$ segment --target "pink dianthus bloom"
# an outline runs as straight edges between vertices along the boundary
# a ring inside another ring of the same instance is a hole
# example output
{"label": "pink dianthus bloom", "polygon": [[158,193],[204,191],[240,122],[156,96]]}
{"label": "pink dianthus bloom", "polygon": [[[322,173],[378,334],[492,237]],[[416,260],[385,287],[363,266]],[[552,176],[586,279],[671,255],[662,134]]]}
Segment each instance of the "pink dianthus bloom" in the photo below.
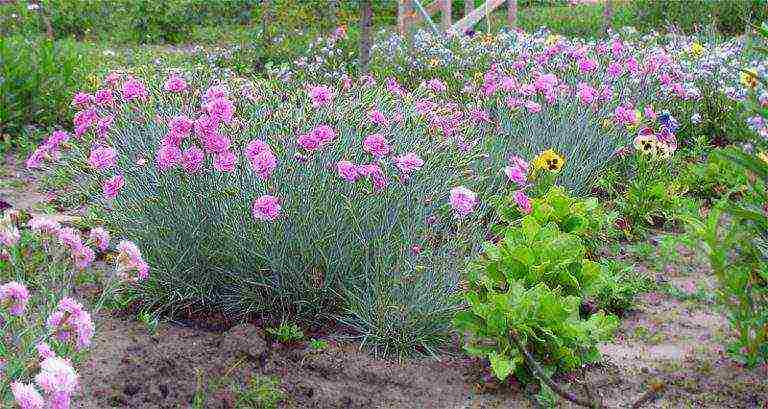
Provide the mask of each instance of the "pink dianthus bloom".
{"label": "pink dianthus bloom", "polygon": [[55,356],[55,352],[51,349],[50,345],[44,342],[41,342],[36,345],[36,349],[39,357],[41,361]]}
{"label": "pink dianthus bloom", "polygon": [[43,146],[48,150],[59,148],[61,145],[69,140],[69,135],[66,131],[62,131],[58,130],[53,132],[49,138],[45,141]]}
{"label": "pink dianthus bloom", "polygon": [[360,176],[372,177],[371,178],[375,191],[380,191],[386,188],[388,180],[386,176],[381,168],[378,164],[373,163],[359,166],[357,170]]}
{"label": "pink dianthus bloom", "polygon": [[122,86],[122,91],[123,97],[126,101],[130,101],[138,99],[144,101],[148,98],[149,94],[144,84],[136,79],[130,78],[124,82]]}
{"label": "pink dianthus bloom", "polygon": [[535,90],[539,92],[544,92],[553,88],[559,84],[559,80],[555,74],[542,74],[537,77],[533,85]]}
{"label": "pink dianthus bloom", "polygon": [[54,220],[49,218],[36,216],[31,219],[28,223],[28,225],[33,232],[54,235],[52,234],[57,234],[61,226],[58,222]]}
{"label": "pink dianthus bloom", "polygon": [[244,150],[244,154],[249,160],[253,160],[258,154],[266,150],[271,152],[271,149],[267,143],[263,141],[258,139],[254,139],[247,144]]}
{"label": "pink dianthus bloom", "polygon": [[46,321],[46,325],[50,331],[54,331],[60,341],[68,341],[74,334],[76,347],[80,350],[90,346],[92,338],[94,334],[94,325],[90,314],[84,309],[82,305],[72,298],[66,297],[60,300],[56,310],[50,315]]}
{"label": "pink dianthus bloom", "polygon": [[69,409],[71,398],[78,386],[78,376],[68,361],[54,356],[43,361],[40,365],[41,371],[35,378],[35,382],[48,394],[51,401],[51,409]]}
{"label": "pink dianthus bloom", "polygon": [[523,191],[519,190],[513,193],[513,198],[518,207],[522,213],[527,214],[531,213],[532,210],[531,205],[531,201]]}
{"label": "pink dianthus bloom", "polygon": [[89,238],[93,241],[98,249],[105,252],[108,248],[110,239],[110,235],[108,231],[102,227],[96,227],[91,230],[89,234]]}
{"label": "pink dianthus bloom", "polygon": [[189,117],[185,115],[177,115],[169,120],[169,128],[171,133],[176,136],[183,138],[189,136],[191,130],[193,126],[193,123]]}
{"label": "pink dianthus bloom", "polygon": [[95,101],[99,106],[104,107],[112,106],[114,103],[114,96],[112,90],[107,88],[108,89],[101,89],[96,92],[94,98]]}
{"label": "pink dianthus bloom", "polygon": [[43,409],[45,404],[44,400],[33,384],[31,385],[18,382],[11,383],[11,391],[14,398],[21,409]]}
{"label": "pink dianthus bloom", "polygon": [[300,135],[297,139],[297,144],[303,149],[308,151],[312,151],[318,149],[321,145],[319,140],[313,132],[310,132],[305,134]]}
{"label": "pink dianthus bloom", "polygon": [[536,113],[540,112],[542,108],[540,104],[530,100],[526,100],[524,104],[525,108],[531,113]]}
{"label": "pink dianthus bloom", "polygon": [[237,162],[237,157],[235,153],[231,151],[228,150],[215,154],[213,164],[215,169],[220,172],[234,172]]}
{"label": "pink dianthus bloom", "polygon": [[177,93],[183,92],[183,91],[187,90],[188,86],[184,78],[179,75],[174,73],[170,75],[167,79],[164,84],[164,90],[168,92]]}
{"label": "pink dianthus bloom", "polygon": [[97,123],[98,117],[97,113],[95,109],[88,109],[76,113],[73,119],[73,124],[75,128],[75,136],[78,137],[82,136],[91,126]]}
{"label": "pink dianthus bloom", "polygon": [[208,101],[205,105],[205,109],[208,114],[212,117],[224,122],[228,124],[232,122],[233,117],[235,108],[233,103],[228,99],[224,97],[220,97]]}
{"label": "pink dianthus bloom", "polygon": [[27,289],[23,284],[16,282],[10,282],[0,286],[0,306],[8,306],[10,314],[16,316],[20,316],[24,314],[30,297]]}
{"label": "pink dianthus bloom", "polygon": [[513,182],[522,187],[526,184],[527,180],[527,175],[529,168],[529,164],[524,160],[518,156],[514,156],[510,161],[511,165],[504,168],[504,172],[508,179]]}
{"label": "pink dianthus bloom", "polygon": [[93,168],[100,171],[104,170],[109,169],[115,166],[116,162],[117,154],[116,150],[110,147],[106,146],[98,146],[90,152],[89,159],[89,165]]}
{"label": "pink dianthus bloom", "polygon": [[595,60],[584,57],[580,59],[579,59],[577,63],[579,67],[579,70],[583,73],[587,73],[593,71],[598,67],[598,63]]}
{"label": "pink dianthus bloom", "polygon": [[160,170],[165,171],[171,169],[180,163],[182,158],[182,153],[180,149],[176,146],[172,145],[162,145],[158,150],[156,154],[156,164]]}
{"label": "pink dianthus bloom", "polygon": [[14,246],[20,239],[20,233],[18,229],[15,225],[11,224],[4,226],[0,223],[0,243],[7,247]]}
{"label": "pink dianthus bloom", "polygon": [[463,186],[459,186],[452,189],[451,188],[449,200],[451,206],[454,211],[457,218],[461,218],[465,217],[472,212],[477,203],[477,196],[475,193]]}
{"label": "pink dianthus bloom", "polygon": [[90,94],[82,92],[78,92],[73,96],[72,105],[76,108],[80,109],[89,107],[94,101],[94,96]]}
{"label": "pink dianthus bloom", "polygon": [[368,111],[368,117],[371,123],[375,125],[387,125],[388,121],[385,115],[380,111],[376,109],[375,109]]}
{"label": "pink dianthus bloom", "polygon": [[317,139],[321,146],[329,143],[337,137],[335,130],[331,127],[327,125],[318,125],[312,132],[315,138]]}
{"label": "pink dianthus bloom", "polygon": [[587,105],[591,104],[595,101],[597,94],[597,90],[586,83],[580,83],[578,86],[577,96],[578,96],[582,104]]}
{"label": "pink dianthus bloom", "polygon": [[378,158],[385,156],[390,153],[391,149],[389,143],[384,136],[378,133],[376,133],[366,137],[363,142],[363,149],[367,152]]}
{"label": "pink dianthus bloom", "polygon": [[324,86],[314,86],[309,88],[309,96],[312,102],[313,107],[318,108],[327,105],[331,102],[333,98],[333,94],[331,90]]}
{"label": "pink dianthus bloom", "polygon": [[277,160],[274,154],[268,149],[263,150],[252,158],[250,158],[250,162],[251,166],[260,178],[264,179],[268,179],[271,175],[275,169],[277,165]]}
{"label": "pink dianthus bloom", "polygon": [[[117,262],[118,273],[127,281],[131,282],[144,280],[148,277],[149,267],[147,263],[144,260],[138,247],[132,242],[123,240],[117,244],[118,253]],[[131,272],[138,272],[136,277],[131,276]]]}
{"label": "pink dianthus bloom", "polygon": [[437,93],[441,93],[446,91],[447,87],[445,83],[439,79],[435,78],[429,80],[426,84],[427,88]]}
{"label": "pink dianthus bloom", "polygon": [[228,90],[225,86],[221,85],[214,85],[209,87],[204,94],[203,99],[206,103],[212,100],[219,98],[225,98],[228,94]]}
{"label": "pink dianthus bloom", "polygon": [[86,246],[81,246],[72,252],[72,257],[75,265],[79,270],[83,271],[91,265],[95,259],[95,255],[94,251],[90,248]]}
{"label": "pink dianthus bloom", "polygon": [[210,153],[220,153],[230,150],[231,142],[229,138],[216,132],[215,132],[208,135],[202,139],[203,144],[206,151]]}
{"label": "pink dianthus bloom", "polygon": [[68,247],[72,251],[78,250],[83,246],[82,239],[79,232],[72,228],[66,227],[64,228],[60,228],[57,233],[57,237],[60,243]]}
{"label": "pink dianthus bloom", "polygon": [[116,198],[121,189],[124,187],[125,183],[124,177],[121,175],[116,175],[111,178],[106,180],[105,181],[102,188],[103,193],[106,199],[111,200]]}
{"label": "pink dianthus bloom", "polygon": [[272,221],[278,218],[280,214],[281,207],[276,197],[268,195],[263,195],[255,200],[252,207],[252,214],[255,219],[265,221]]}
{"label": "pink dianthus bloom", "polygon": [[181,161],[181,165],[184,170],[188,173],[192,174],[198,172],[202,167],[204,159],[204,154],[202,150],[196,146],[193,145],[184,150],[182,154]]}
{"label": "pink dianthus bloom", "polygon": [[416,153],[410,152],[394,158],[395,165],[401,172],[405,174],[409,174],[420,169],[424,165],[424,161]]}
{"label": "pink dianthus bloom", "polygon": [[339,161],[336,165],[337,172],[341,178],[349,182],[355,182],[360,175],[358,174],[357,165],[349,161]]}

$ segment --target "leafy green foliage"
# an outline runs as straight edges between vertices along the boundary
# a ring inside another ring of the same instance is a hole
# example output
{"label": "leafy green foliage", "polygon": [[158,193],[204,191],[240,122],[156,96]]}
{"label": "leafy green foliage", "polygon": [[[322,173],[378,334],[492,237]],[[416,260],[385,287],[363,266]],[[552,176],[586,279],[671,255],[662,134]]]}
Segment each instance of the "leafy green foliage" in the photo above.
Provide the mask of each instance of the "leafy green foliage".
{"label": "leafy green foliage", "polygon": [[743,32],[750,22],[762,21],[767,17],[765,4],[760,0],[700,0],[696,2],[696,12],[691,12],[691,4],[683,1],[632,0],[629,5],[636,12],[638,28],[648,30],[673,26],[687,33],[692,33],[714,25],[719,32],[731,35]]}
{"label": "leafy green foliage", "polygon": [[[566,190],[559,186],[553,186],[541,197],[531,198],[531,215],[538,223],[543,225],[554,222],[562,232],[573,234],[581,238],[589,252],[594,252],[598,245],[613,236],[616,215],[607,211],[601,206],[596,198],[582,198],[570,196]],[[518,225],[524,216],[510,195],[496,199],[496,210],[504,225]]]}
{"label": "leafy green foliage", "polygon": [[600,357],[595,343],[609,336],[617,324],[617,318],[599,312],[584,320],[579,315],[582,298],[592,286],[603,280],[601,265],[584,258],[586,251],[579,236],[561,231],[553,220],[541,225],[533,214],[521,218],[520,226],[509,226],[498,244],[485,244],[483,255],[467,268],[468,288],[464,296],[470,308],[457,314],[454,323],[458,330],[469,335],[464,348],[472,355],[488,358],[495,375],[501,380],[513,373],[520,379],[526,379],[522,355],[510,341],[509,334],[511,330],[522,337],[527,346],[550,371],[572,369]]}
{"label": "leafy green foliage", "polygon": [[739,192],[747,188],[747,175],[743,168],[735,166],[721,154],[725,153],[734,152],[735,148],[716,148],[710,152],[706,161],[701,163],[691,163],[684,167],[678,177],[681,183],[689,193],[704,198],[718,198],[724,195]]}
{"label": "leafy green foliage", "polygon": [[279,327],[273,328],[267,328],[267,332],[273,336],[279,341],[283,343],[288,343],[298,341],[304,338],[304,331],[295,323],[282,322]]}
{"label": "leafy green foliage", "polygon": [[233,386],[233,390],[236,396],[235,408],[241,408],[272,409],[277,408],[279,403],[285,399],[285,392],[280,388],[280,383],[276,378],[254,375],[246,387],[241,387]]}
{"label": "leafy green foliage", "polygon": [[634,175],[629,181],[626,189],[617,200],[616,205],[624,220],[627,224],[626,233],[641,233],[649,227],[660,227],[675,217],[679,202],[684,190],[679,181],[674,179],[668,162],[663,159],[655,159],[637,152],[634,156]]}

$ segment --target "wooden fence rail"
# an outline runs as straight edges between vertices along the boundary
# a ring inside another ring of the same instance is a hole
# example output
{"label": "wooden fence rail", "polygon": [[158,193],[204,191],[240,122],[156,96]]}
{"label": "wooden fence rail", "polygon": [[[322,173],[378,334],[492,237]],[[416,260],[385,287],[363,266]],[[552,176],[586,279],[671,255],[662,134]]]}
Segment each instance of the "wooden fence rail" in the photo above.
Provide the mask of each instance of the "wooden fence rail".
{"label": "wooden fence rail", "polygon": [[465,0],[464,17],[454,24],[452,20],[452,0],[434,0],[425,6],[421,3],[425,0],[399,0],[398,13],[398,31],[403,36],[408,36],[412,29],[413,25],[421,21],[429,19],[428,23],[434,26],[430,18],[439,12],[441,16],[441,27],[446,36],[450,36],[464,33],[503,4],[507,3],[507,22],[510,27],[514,27],[517,21],[517,0],[487,0],[476,9],[473,0]]}

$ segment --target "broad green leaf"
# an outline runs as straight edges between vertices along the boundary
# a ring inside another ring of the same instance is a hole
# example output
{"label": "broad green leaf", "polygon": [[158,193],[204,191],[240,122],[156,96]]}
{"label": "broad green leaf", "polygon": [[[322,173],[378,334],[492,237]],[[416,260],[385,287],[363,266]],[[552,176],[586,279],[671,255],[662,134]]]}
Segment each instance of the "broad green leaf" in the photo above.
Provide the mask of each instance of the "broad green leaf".
{"label": "broad green leaf", "polygon": [[493,371],[495,376],[500,380],[505,380],[515,369],[515,362],[503,355],[495,351],[488,355],[489,360]]}

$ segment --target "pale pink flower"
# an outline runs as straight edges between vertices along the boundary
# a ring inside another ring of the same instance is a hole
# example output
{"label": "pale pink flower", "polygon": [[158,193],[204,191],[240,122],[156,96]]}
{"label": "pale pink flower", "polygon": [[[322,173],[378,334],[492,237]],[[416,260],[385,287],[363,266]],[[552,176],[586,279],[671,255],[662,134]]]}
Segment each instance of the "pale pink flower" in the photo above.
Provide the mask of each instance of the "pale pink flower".
{"label": "pale pink flower", "polygon": [[124,187],[125,183],[124,177],[121,175],[116,175],[111,178],[106,180],[105,181],[102,188],[104,195],[106,199],[111,200],[115,198],[118,194],[120,190]]}
{"label": "pale pink flower", "polygon": [[5,226],[0,225],[0,241],[4,246],[9,247],[14,246],[20,239],[20,233],[17,227],[13,224]]}
{"label": "pale pink flower", "polygon": [[122,74],[118,72],[112,71],[105,78],[105,83],[109,86],[113,87],[117,87],[119,83],[119,82],[122,78]]}
{"label": "pale pink flower", "polygon": [[95,102],[100,106],[105,107],[112,106],[115,100],[113,93],[111,89],[105,88],[106,89],[101,89],[96,92],[94,98]]}
{"label": "pale pink flower", "polygon": [[187,90],[188,86],[184,78],[179,75],[174,73],[170,75],[167,79],[164,84],[164,90],[168,92],[177,93],[183,92],[183,91]]}
{"label": "pale pink flower", "polygon": [[358,175],[366,177],[371,177],[374,189],[378,191],[383,190],[387,185],[388,180],[386,176],[381,168],[378,164],[373,163],[371,164],[362,165],[357,168]]}
{"label": "pale pink flower", "polygon": [[385,115],[380,111],[376,109],[375,109],[368,111],[368,118],[372,124],[377,125],[385,125],[389,122],[388,121]]}
{"label": "pale pink flower", "polygon": [[11,383],[11,391],[14,398],[21,409],[44,409],[45,402],[43,398],[37,390],[34,385],[30,385],[18,382]]}
{"label": "pale pink flower", "polygon": [[94,325],[90,314],[84,309],[82,305],[72,298],[66,297],[61,299],[55,311],[50,315],[46,321],[46,325],[48,329],[55,332],[59,340],[64,341],[68,341],[74,334],[76,348],[81,349],[90,346],[91,341],[94,334]]}
{"label": "pale pink flower", "polygon": [[203,142],[207,138],[212,135],[218,133],[219,120],[206,114],[203,114],[195,120],[194,126],[194,130],[197,137]]}
{"label": "pale pink flower", "polygon": [[145,85],[141,82],[134,78],[130,78],[124,82],[122,86],[122,91],[123,97],[126,101],[139,100],[145,101],[149,95]]}
{"label": "pale pink flower", "polygon": [[192,121],[188,116],[184,115],[178,115],[169,120],[169,128],[171,133],[179,137],[185,137],[189,136],[191,130],[194,125]]}
{"label": "pale pink flower", "polygon": [[234,172],[237,162],[237,157],[235,153],[228,150],[215,154],[213,164],[215,169],[220,172]]}
{"label": "pale pink flower", "polygon": [[250,159],[251,166],[261,179],[268,179],[276,168],[277,164],[277,159],[270,149],[265,149],[260,152]]}
{"label": "pale pink flower", "polygon": [[586,83],[580,83],[578,86],[577,94],[582,104],[587,105],[591,104],[595,101],[597,94],[597,90]]}
{"label": "pale pink flower", "polygon": [[75,251],[79,249],[83,246],[82,238],[78,230],[68,227],[60,228],[57,232],[57,237],[60,243],[68,247],[70,250]]}
{"label": "pale pink flower", "polygon": [[608,67],[607,70],[608,75],[612,77],[617,77],[621,76],[624,72],[624,66],[617,62],[611,62]]}
{"label": "pale pink flower", "polygon": [[363,149],[367,152],[378,158],[385,156],[390,153],[391,149],[389,143],[385,137],[379,133],[375,133],[364,138],[363,145]]}
{"label": "pale pink flower", "polygon": [[431,90],[436,93],[441,93],[446,91],[447,87],[445,83],[439,79],[435,78],[429,80],[426,84],[427,88]]}
{"label": "pale pink flower", "polygon": [[78,376],[68,361],[54,356],[43,361],[40,365],[41,371],[35,378],[35,382],[49,395],[51,402],[51,409],[69,409],[71,398],[78,386]]}
{"label": "pale pink flower", "polygon": [[8,305],[10,314],[16,316],[20,316],[24,314],[30,297],[28,290],[24,285],[18,282],[10,282],[0,286],[0,306]]}
{"label": "pale pink flower", "polygon": [[463,186],[459,186],[452,189],[451,188],[449,200],[451,206],[454,211],[457,218],[461,218],[465,217],[472,212],[477,203],[477,196],[475,193]]}
{"label": "pale pink flower", "polygon": [[229,138],[223,135],[216,133],[211,133],[204,138],[202,142],[206,151],[210,153],[220,153],[230,150],[231,142]]}
{"label": "pale pink flower", "polygon": [[71,104],[73,107],[80,109],[89,107],[94,101],[94,96],[90,94],[82,92],[77,92],[73,97]]}
{"label": "pale pink flower", "polygon": [[45,141],[43,146],[48,150],[59,148],[62,144],[67,142],[70,138],[68,132],[58,130],[53,132],[49,138]]}
{"label": "pale pink flower", "polygon": [[90,248],[86,246],[81,246],[73,251],[72,255],[74,263],[77,268],[82,271],[89,267],[95,259],[95,255],[94,251]]}
{"label": "pale pink flower", "polygon": [[89,238],[93,241],[98,249],[105,252],[108,248],[110,239],[110,235],[108,231],[102,227],[97,227],[90,230]]}
{"label": "pale pink flower", "polygon": [[216,119],[224,122],[228,124],[232,122],[234,111],[234,104],[228,99],[224,97],[219,97],[206,102],[205,109],[209,116]]}
{"label": "pale pink flower", "polygon": [[98,146],[90,152],[89,159],[89,165],[93,168],[100,171],[109,169],[115,166],[116,162],[117,154],[116,150],[107,146]]}
{"label": "pale pink flower", "polygon": [[41,361],[55,356],[54,352],[48,344],[44,342],[41,342],[36,345],[36,349],[39,357]]}
{"label": "pale pink flower", "polygon": [[425,163],[423,159],[413,152],[410,152],[403,155],[394,158],[395,165],[401,172],[405,174],[409,174],[415,171],[420,169]]}
{"label": "pale pink flower", "polygon": [[57,234],[57,233],[61,226],[58,222],[52,219],[44,217],[36,216],[28,221],[28,225],[33,232],[47,234]]}
{"label": "pale pink flower", "polygon": [[47,151],[44,147],[38,147],[33,152],[27,159],[25,163],[27,169],[39,169],[46,158],[48,156]]}
{"label": "pale pink flower", "polygon": [[280,214],[281,207],[276,197],[268,195],[263,195],[255,200],[252,207],[252,214],[255,219],[265,221],[272,221],[278,218]]}
{"label": "pale pink flower", "polygon": [[522,213],[527,214],[531,213],[532,209],[530,200],[524,192],[520,190],[513,192],[513,198],[518,207]]}
{"label": "pale pink flower", "polygon": [[533,101],[528,100],[524,102],[524,104],[525,108],[531,113],[536,113],[540,112],[542,108],[540,104]]}
{"label": "pale pink flower", "polygon": [[324,86],[314,86],[309,88],[309,96],[312,102],[313,107],[318,108],[328,104],[332,101],[333,97],[332,91],[328,88]]}
{"label": "pale pink flower", "polygon": [[[138,247],[132,242],[124,240],[118,243],[117,248],[118,252],[117,263],[119,274],[127,281],[132,282],[145,280],[148,276],[149,270],[149,266],[144,260]],[[131,271],[136,271],[138,276],[134,278],[130,275]]]}
{"label": "pale pink flower", "polygon": [[339,161],[336,165],[337,172],[341,178],[349,182],[355,182],[359,176],[357,169],[357,165],[349,161]]}
{"label": "pale pink flower", "polygon": [[195,173],[199,171],[202,167],[204,159],[204,154],[202,150],[196,146],[193,145],[184,150],[182,154],[181,161],[181,167],[188,173]]}
{"label": "pale pink flower", "polygon": [[[543,74],[537,77],[533,85],[535,90],[539,92],[544,92],[552,89],[559,84],[559,80],[556,75],[549,73],[551,74]],[[524,92],[523,95],[527,95]]]}
{"label": "pale pink flower", "polygon": [[209,87],[204,94],[203,99],[206,103],[212,100],[220,98],[225,98],[228,94],[228,90],[225,86],[221,85],[214,85]]}
{"label": "pale pink flower", "polygon": [[182,157],[182,153],[180,149],[176,146],[168,144],[169,145],[163,145],[157,150],[156,157],[156,163],[159,169],[163,171],[166,171],[180,164]]}

